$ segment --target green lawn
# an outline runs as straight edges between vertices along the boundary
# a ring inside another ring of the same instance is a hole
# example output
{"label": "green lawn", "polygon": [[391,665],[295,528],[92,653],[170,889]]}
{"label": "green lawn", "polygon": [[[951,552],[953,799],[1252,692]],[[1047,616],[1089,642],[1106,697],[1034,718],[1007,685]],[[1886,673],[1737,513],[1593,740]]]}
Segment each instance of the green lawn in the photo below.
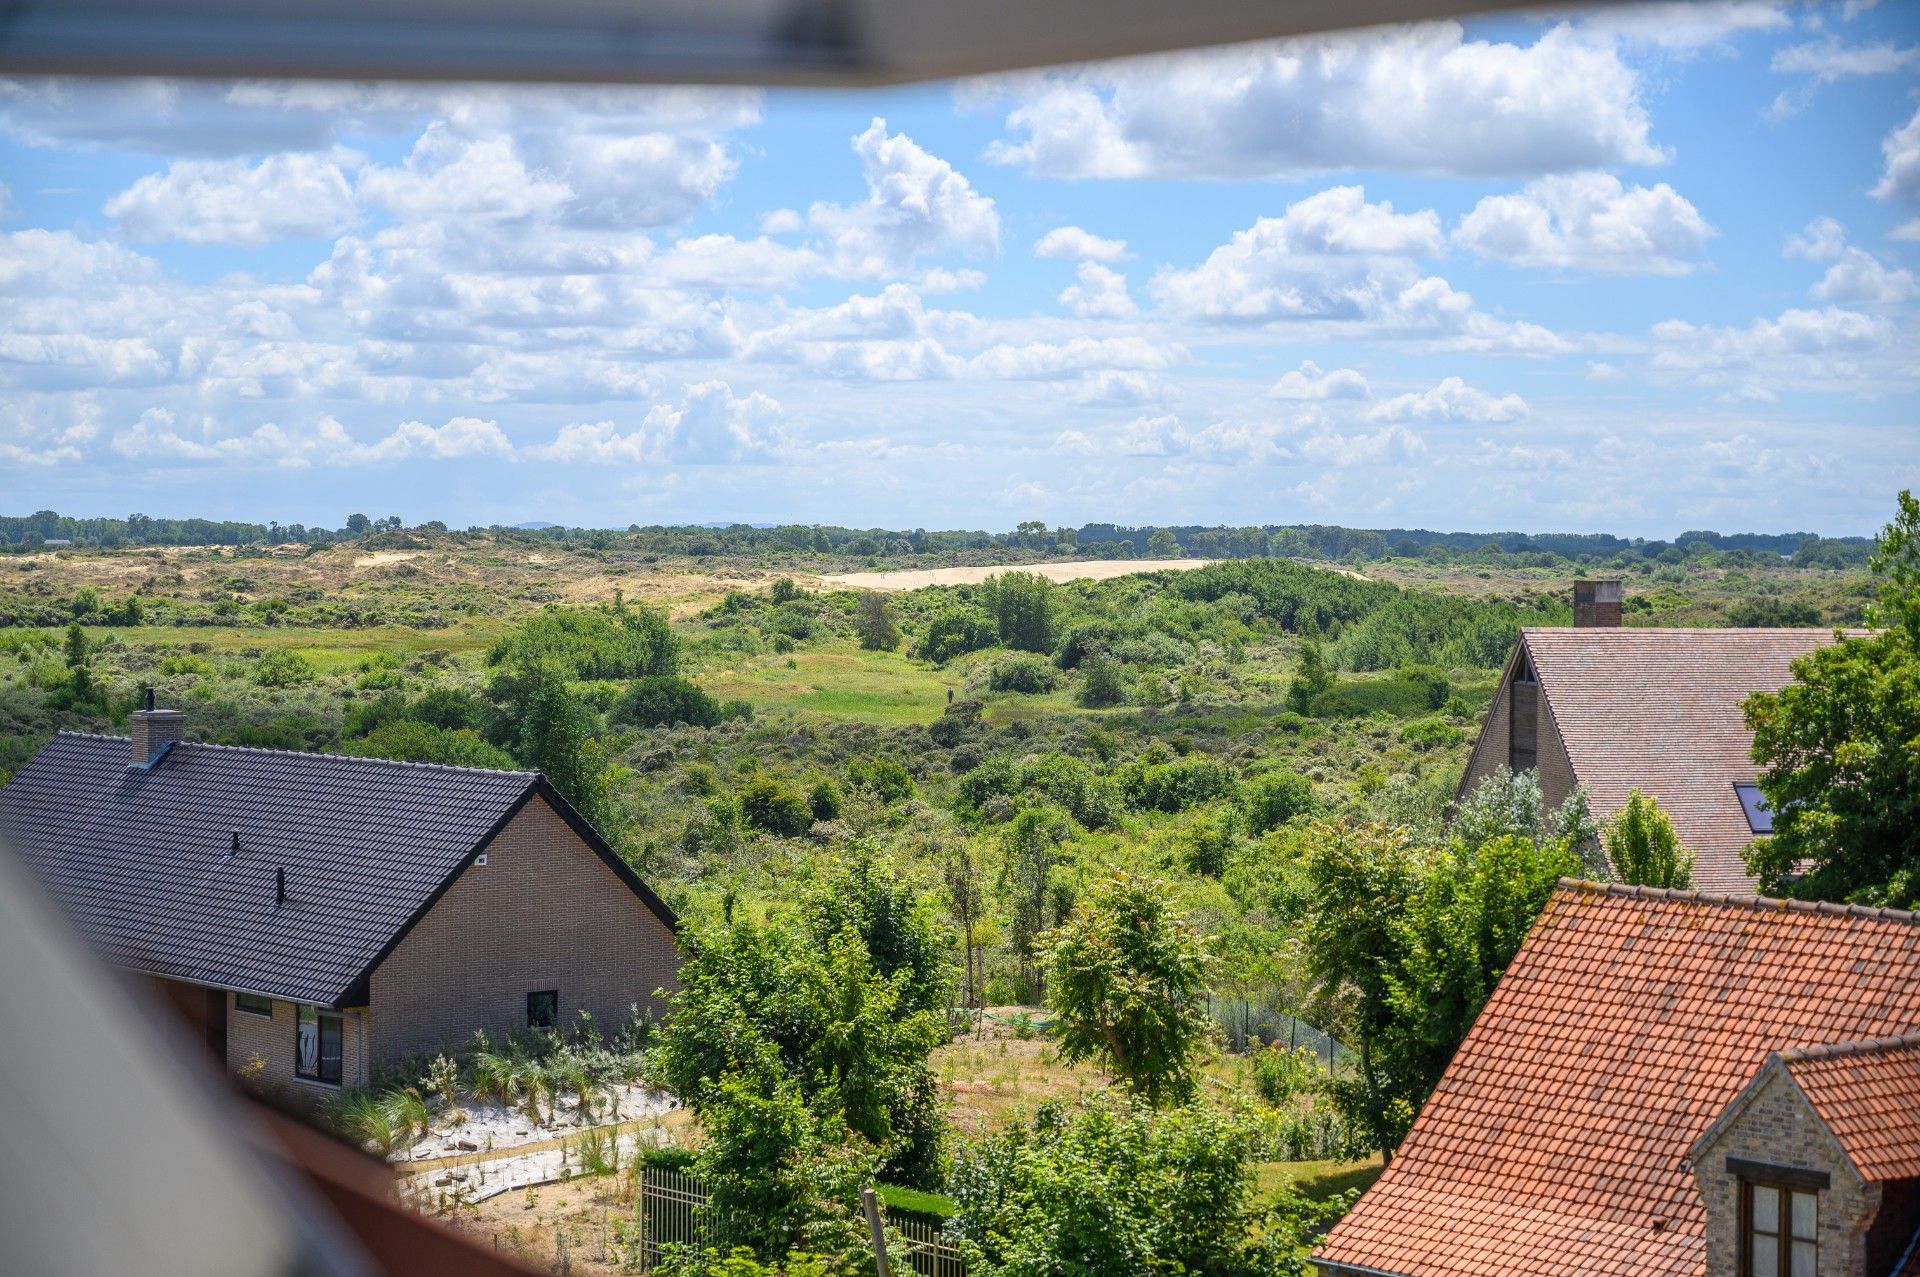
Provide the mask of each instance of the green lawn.
{"label": "green lawn", "polygon": [[1357,1188],[1364,1192],[1382,1174],[1383,1166],[1378,1155],[1361,1161],[1330,1160],[1260,1164],[1255,1171],[1262,1196],[1270,1196],[1284,1186],[1292,1186],[1309,1199],[1324,1200],[1350,1188]]}
{"label": "green lawn", "polygon": [[869,652],[846,646],[751,658],[738,667],[697,673],[693,678],[715,698],[745,700],[757,708],[807,709],[837,718],[883,723],[926,723],[944,713],[949,686],[958,692],[958,680],[947,673],[894,652]]}

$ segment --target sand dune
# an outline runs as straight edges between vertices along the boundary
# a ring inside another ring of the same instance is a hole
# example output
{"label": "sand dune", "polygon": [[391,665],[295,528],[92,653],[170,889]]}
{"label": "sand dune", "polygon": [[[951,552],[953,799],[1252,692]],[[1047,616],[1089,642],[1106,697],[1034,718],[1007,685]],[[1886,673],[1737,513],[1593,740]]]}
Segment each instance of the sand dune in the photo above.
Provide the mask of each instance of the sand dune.
{"label": "sand dune", "polygon": [[1016,565],[991,565],[849,573],[822,576],[823,581],[839,587],[883,591],[902,591],[940,585],[979,584],[991,577],[1009,571],[1021,571],[1039,575],[1056,582],[1084,579],[1103,580],[1142,572],[1201,568],[1214,560],[1204,559],[1131,559],[1052,562]]}

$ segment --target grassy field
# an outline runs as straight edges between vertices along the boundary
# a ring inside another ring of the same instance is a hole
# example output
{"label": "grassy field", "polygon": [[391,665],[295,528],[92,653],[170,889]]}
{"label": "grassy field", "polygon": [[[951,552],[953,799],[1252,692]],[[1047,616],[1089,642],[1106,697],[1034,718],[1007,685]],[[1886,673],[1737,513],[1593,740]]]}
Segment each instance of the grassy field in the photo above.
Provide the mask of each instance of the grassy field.
{"label": "grassy field", "polygon": [[752,704],[757,711],[776,707],[812,711],[834,718],[889,724],[930,722],[944,712],[949,688],[958,693],[960,681],[950,673],[894,652],[867,652],[849,644],[750,658],[738,667],[696,673],[695,680],[710,694],[721,700],[740,699]]}

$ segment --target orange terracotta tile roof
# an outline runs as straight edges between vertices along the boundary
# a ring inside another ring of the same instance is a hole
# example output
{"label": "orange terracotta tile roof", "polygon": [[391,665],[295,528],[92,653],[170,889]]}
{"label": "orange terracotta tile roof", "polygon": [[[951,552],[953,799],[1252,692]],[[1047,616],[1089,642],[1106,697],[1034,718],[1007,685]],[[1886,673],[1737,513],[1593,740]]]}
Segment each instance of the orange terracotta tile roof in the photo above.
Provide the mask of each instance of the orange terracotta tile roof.
{"label": "orange terracotta tile roof", "polygon": [[1741,854],[1754,836],[1732,785],[1757,777],[1741,705],[1753,691],[1774,691],[1792,681],[1791,661],[1834,641],[1834,631],[1821,629],[1527,628],[1522,636],[1577,780],[1586,785],[1595,815],[1613,815],[1635,787],[1659,800],[1681,840],[1695,854],[1694,884],[1704,891],[1753,891]]}
{"label": "orange terracotta tile roof", "polygon": [[1900,911],[1563,881],[1457,1053],[1389,1168],[1329,1235],[1315,1256],[1332,1270],[1418,1277],[1530,1277],[1545,1273],[1694,1277],[1704,1270],[1703,1214],[1687,1158],[1693,1145],[1773,1051],[1920,1031],[1920,915]]}
{"label": "orange terracotta tile roof", "polygon": [[1781,1052],[1781,1059],[1787,1070],[1863,1178],[1872,1182],[1920,1176],[1920,1033]]}

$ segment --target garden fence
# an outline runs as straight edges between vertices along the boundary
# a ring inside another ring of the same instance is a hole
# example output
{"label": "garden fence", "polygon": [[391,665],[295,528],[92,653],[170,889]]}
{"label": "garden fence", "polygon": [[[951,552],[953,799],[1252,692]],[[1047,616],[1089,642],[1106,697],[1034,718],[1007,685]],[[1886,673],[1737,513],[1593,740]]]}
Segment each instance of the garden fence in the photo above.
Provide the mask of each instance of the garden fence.
{"label": "garden fence", "polygon": [[[640,1187],[633,1226],[627,1237],[626,1252],[631,1268],[649,1273],[666,1258],[670,1246],[701,1252],[725,1248],[731,1244],[727,1229],[704,1210],[708,1195],[705,1184],[696,1178],[674,1170],[644,1166],[639,1171]],[[888,1228],[905,1239],[912,1271],[920,1277],[965,1277],[965,1266],[959,1249],[946,1237],[940,1225],[915,1217],[904,1216],[887,1221]]]}

